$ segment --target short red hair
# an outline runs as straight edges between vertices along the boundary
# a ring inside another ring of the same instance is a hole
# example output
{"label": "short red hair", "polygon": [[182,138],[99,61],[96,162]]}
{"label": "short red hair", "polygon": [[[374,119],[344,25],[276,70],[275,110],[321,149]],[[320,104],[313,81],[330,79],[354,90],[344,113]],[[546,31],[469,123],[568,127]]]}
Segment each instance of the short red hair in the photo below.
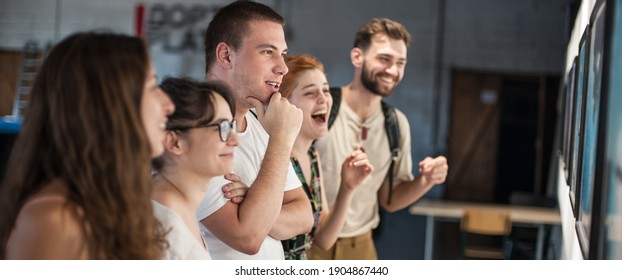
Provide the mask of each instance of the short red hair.
{"label": "short red hair", "polygon": [[324,72],[323,64],[321,63],[312,56],[308,55],[300,55],[298,56],[290,56],[286,57],[286,63],[289,70],[287,74],[284,77],[280,88],[280,92],[284,97],[289,98],[294,89],[298,85],[297,81],[303,72],[316,69]]}

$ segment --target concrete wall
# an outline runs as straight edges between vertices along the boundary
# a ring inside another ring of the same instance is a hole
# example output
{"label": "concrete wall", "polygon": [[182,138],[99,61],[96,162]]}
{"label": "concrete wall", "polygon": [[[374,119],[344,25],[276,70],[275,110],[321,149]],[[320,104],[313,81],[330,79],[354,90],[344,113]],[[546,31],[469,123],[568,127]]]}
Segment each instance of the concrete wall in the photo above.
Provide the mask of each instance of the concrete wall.
{"label": "concrete wall", "polygon": [[[566,42],[564,31],[564,21],[568,0],[393,0],[389,1],[367,0],[271,0],[262,2],[272,6],[286,18],[288,42],[291,54],[313,54],[324,62],[331,85],[338,86],[348,83],[352,77],[352,69],[348,55],[355,33],[359,26],[372,17],[387,17],[402,22],[413,35],[404,80],[388,101],[403,111],[411,123],[413,144],[412,155],[415,163],[427,155],[444,154],[446,149],[449,115],[451,70],[456,68],[509,73],[550,74],[561,74],[564,66]],[[34,39],[44,46],[50,42],[55,42],[74,31],[105,27],[115,31],[133,33],[134,6],[140,1],[112,0],[108,1],[86,0],[0,0],[0,49],[20,49],[27,40]],[[384,216],[378,250],[381,258],[396,259],[421,259],[423,255],[423,218],[409,216],[405,210],[398,213]],[[164,51],[162,45],[153,43],[150,49],[159,75],[181,75],[203,78],[203,54],[201,49],[172,52]],[[141,1],[148,6],[161,2],[168,7],[181,3],[184,7],[221,5],[231,2],[226,0],[210,1],[187,0],[165,1]],[[198,35],[210,18],[204,18],[196,25],[185,27]],[[443,187],[434,188],[429,197],[441,197]]]}

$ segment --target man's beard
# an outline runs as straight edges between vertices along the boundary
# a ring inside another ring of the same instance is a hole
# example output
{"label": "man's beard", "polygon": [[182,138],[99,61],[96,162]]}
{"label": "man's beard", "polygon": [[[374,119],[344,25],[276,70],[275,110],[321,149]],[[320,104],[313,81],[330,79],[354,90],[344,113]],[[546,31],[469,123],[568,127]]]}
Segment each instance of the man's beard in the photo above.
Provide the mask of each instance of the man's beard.
{"label": "man's beard", "polygon": [[361,81],[362,83],[365,88],[374,94],[378,95],[383,97],[388,96],[391,94],[397,85],[397,83],[392,87],[390,88],[382,87],[375,81],[374,80],[371,74],[367,70],[365,63],[364,62],[362,66]]}

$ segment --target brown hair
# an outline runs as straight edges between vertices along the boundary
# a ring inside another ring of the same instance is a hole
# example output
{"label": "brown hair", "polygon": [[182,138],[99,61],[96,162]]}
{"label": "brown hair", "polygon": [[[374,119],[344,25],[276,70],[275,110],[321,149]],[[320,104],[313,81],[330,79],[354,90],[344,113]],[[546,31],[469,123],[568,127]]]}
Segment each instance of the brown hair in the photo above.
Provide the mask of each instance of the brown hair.
{"label": "brown hair", "polygon": [[[222,96],[228,104],[232,115],[235,115],[235,103],[233,95],[228,86],[222,82],[216,80],[203,82],[196,81],[188,78],[176,78],[168,77],[161,84],[161,88],[168,94],[175,106],[175,112],[168,117],[167,130],[176,130],[180,127],[192,127],[198,125],[211,123],[214,119],[216,110],[215,105],[215,94]],[[160,170],[166,164],[163,156],[153,160],[153,166],[156,171]]]}
{"label": "brown hair", "polygon": [[280,90],[281,94],[288,99],[294,89],[297,85],[297,81],[298,79],[304,71],[316,69],[325,72],[322,64],[312,56],[308,55],[301,55],[297,56],[286,56],[286,63],[289,70],[287,74],[283,78]]}
{"label": "brown hair", "polygon": [[207,27],[205,35],[205,73],[208,73],[215,60],[216,47],[219,43],[223,42],[231,46],[234,50],[238,50],[247,34],[249,29],[249,25],[251,21],[269,21],[285,25],[285,19],[269,7],[260,3],[249,1],[235,1],[219,10],[215,15]]}
{"label": "brown hair", "polygon": [[410,34],[403,25],[395,21],[385,18],[373,18],[362,26],[356,33],[354,43],[354,47],[362,49],[363,51],[367,51],[367,50],[371,44],[371,41],[374,35],[379,34],[385,34],[391,38],[397,40],[403,40],[408,47],[410,40]]}
{"label": "brown hair", "polygon": [[42,66],[31,91],[27,114],[9,160],[7,172],[0,191],[0,257],[6,257],[6,245],[19,212],[27,199],[34,195],[53,180],[59,179],[66,186],[68,204],[77,207],[83,214],[83,232],[90,259],[160,259],[165,242],[161,226],[154,216],[151,201],[150,166],[151,148],[141,119],[140,106],[150,61],[143,41],[135,37],[106,33],[88,33],[72,34],[52,49]]}

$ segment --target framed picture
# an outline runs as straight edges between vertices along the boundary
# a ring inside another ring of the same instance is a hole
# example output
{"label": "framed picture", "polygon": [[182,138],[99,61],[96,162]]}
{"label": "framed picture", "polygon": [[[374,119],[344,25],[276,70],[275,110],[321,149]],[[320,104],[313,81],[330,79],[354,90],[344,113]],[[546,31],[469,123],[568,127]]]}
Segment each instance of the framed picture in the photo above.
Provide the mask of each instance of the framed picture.
{"label": "framed picture", "polygon": [[562,113],[563,119],[562,142],[560,145],[560,153],[563,162],[564,178],[569,186],[569,169],[570,165],[569,160],[571,134],[574,99],[575,80],[578,56],[574,58],[571,68],[566,77],[565,84],[561,92],[563,95],[563,102]]}
{"label": "framed picture", "polygon": [[582,176],[584,147],[585,117],[586,103],[589,62],[591,61],[589,55],[591,47],[590,42],[590,25],[588,25],[585,30],[579,43],[579,52],[577,57],[573,100],[571,132],[570,140],[568,180],[570,201],[575,218],[578,218],[580,198],[580,191]]}
{"label": "framed picture", "polygon": [[622,154],[622,88],[622,81],[620,77],[622,73],[622,3],[618,0],[607,2],[607,24],[605,30],[605,40],[602,87],[599,135],[596,163],[596,170],[602,170],[595,177],[594,201],[592,215],[589,254],[590,259],[622,259],[622,204]]}
{"label": "framed picture", "polygon": [[599,129],[599,121],[604,69],[604,62],[606,19],[606,11],[607,1],[602,0],[597,2],[593,9],[590,19],[590,29],[588,59],[586,66],[587,83],[583,101],[584,119],[583,133],[579,139],[582,150],[580,155],[581,161],[577,170],[578,174],[576,181],[576,187],[579,194],[577,207],[578,211],[576,227],[579,242],[584,258],[588,259],[595,257],[590,252],[597,239],[591,240],[592,225],[599,226],[593,221],[595,210],[594,203],[600,203],[600,199],[595,199],[595,190],[597,186],[595,182],[596,175],[602,171],[596,166],[597,160],[597,142],[601,140],[598,136],[604,132]]}

